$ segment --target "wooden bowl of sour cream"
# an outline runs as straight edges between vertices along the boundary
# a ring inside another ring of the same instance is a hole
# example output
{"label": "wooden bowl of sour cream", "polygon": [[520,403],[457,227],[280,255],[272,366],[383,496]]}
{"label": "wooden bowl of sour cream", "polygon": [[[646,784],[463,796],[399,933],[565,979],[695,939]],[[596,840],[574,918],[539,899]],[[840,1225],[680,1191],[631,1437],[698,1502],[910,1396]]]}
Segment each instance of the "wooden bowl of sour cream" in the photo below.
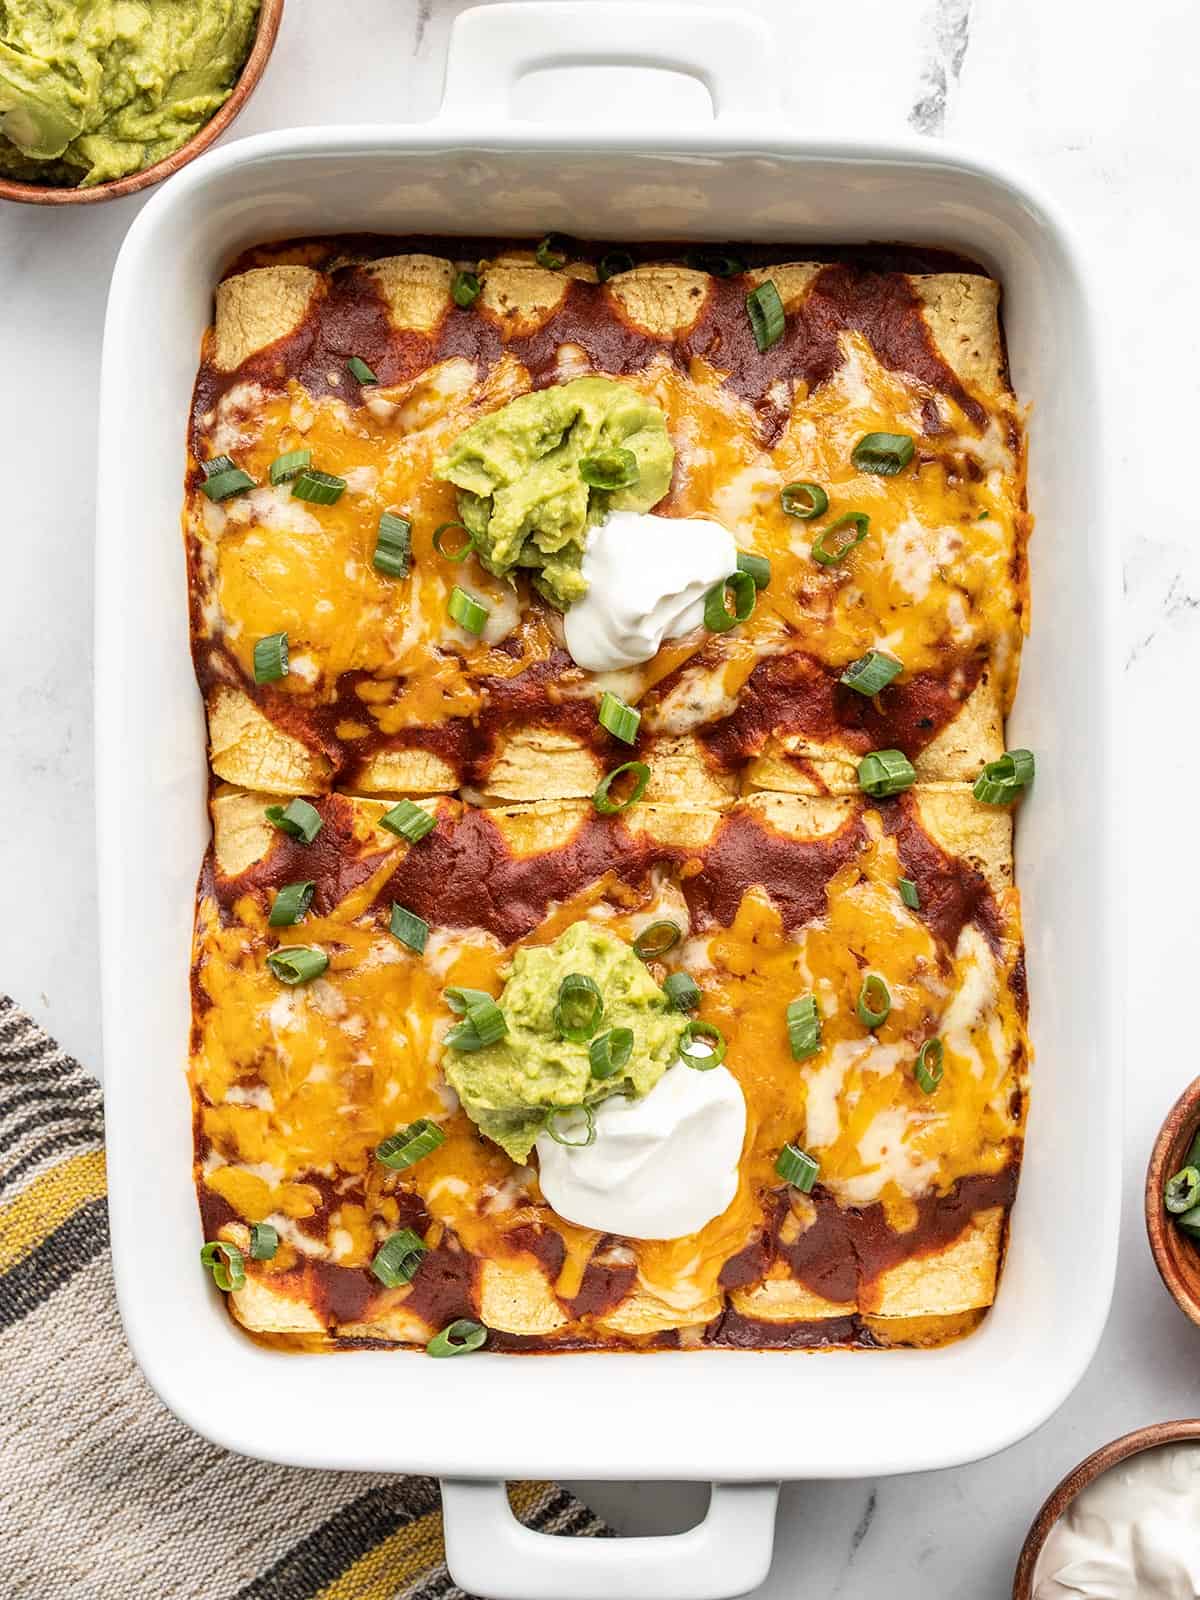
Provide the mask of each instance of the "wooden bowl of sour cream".
{"label": "wooden bowl of sour cream", "polygon": [[1036,1600],[1035,1578],[1045,1580],[1048,1574],[1038,1574],[1038,1563],[1052,1533],[1077,1498],[1111,1470],[1157,1447],[1193,1441],[1195,1450],[1200,1451],[1200,1418],[1153,1424],[1126,1435],[1102,1447],[1078,1465],[1057,1485],[1038,1512],[1020,1553],[1013,1584],[1013,1600]]}
{"label": "wooden bowl of sour cream", "polygon": [[93,204],[130,195],[165,180],[211,146],[236,119],[260,80],[275,43],[285,0],[261,0],[253,42],[228,98],[188,141],[159,161],[130,174],[86,188],[61,187],[0,177],[0,199],[49,206]]}

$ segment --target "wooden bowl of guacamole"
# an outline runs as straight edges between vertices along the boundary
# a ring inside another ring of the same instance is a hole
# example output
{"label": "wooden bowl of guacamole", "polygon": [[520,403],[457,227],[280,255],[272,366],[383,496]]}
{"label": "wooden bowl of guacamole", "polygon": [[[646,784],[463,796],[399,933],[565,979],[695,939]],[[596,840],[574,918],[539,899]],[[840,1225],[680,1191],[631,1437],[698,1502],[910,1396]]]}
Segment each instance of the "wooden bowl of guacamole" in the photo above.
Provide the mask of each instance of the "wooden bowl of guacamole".
{"label": "wooden bowl of guacamole", "polygon": [[51,205],[97,202],[130,194],[163,180],[210,146],[233,121],[259,81],[277,36],[284,0],[76,0],[24,0],[20,6],[0,7],[0,199]]}

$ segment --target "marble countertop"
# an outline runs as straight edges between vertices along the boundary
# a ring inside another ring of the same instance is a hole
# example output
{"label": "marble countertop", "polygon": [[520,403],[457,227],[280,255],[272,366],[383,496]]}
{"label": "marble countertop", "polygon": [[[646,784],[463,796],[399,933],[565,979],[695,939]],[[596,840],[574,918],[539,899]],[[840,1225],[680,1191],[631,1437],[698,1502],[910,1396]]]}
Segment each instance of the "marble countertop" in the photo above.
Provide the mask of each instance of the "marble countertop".
{"label": "marble countertop", "polygon": [[[1074,1396],[1036,1435],[994,1459],[937,1476],[786,1486],[772,1575],[759,1596],[936,1597],[999,1600],[1009,1592],[1016,1553],[1035,1508],[1063,1472],[1102,1441],[1149,1421],[1200,1413],[1200,1338],[1161,1290],[1143,1237],[1139,1195],[1150,1142],[1170,1102],[1197,1070],[1171,1010],[1195,986],[1188,896],[1158,892],[1190,871],[1177,839],[1200,778],[1200,741],[1165,715],[1187,697],[1187,654],[1200,651],[1200,545],[1189,498],[1178,491],[1199,401],[1200,333],[1194,290],[1200,223],[1192,125],[1200,91],[1200,10],[1189,0],[1144,0],[1135,11],[1101,0],[1087,10],[1062,0],[846,0],[832,7],[757,0],[780,36],[786,114],[800,130],[829,134],[917,131],[975,148],[1035,177],[1072,219],[1097,271],[1106,373],[1121,375],[1106,442],[1123,539],[1125,684],[1137,700],[1142,782],[1130,799],[1138,849],[1129,884],[1129,928],[1157,932],[1130,940],[1127,959],[1130,1036],[1124,1228],[1115,1306],[1100,1353]],[[0,437],[10,441],[4,484],[6,579],[0,591],[0,671],[5,708],[0,784],[0,873],[7,913],[0,921],[0,984],[82,1060],[100,1071],[92,818],[91,603],[96,391],[103,311],[111,263],[140,199],[67,211],[0,205]],[[460,0],[290,0],[275,58],[235,131],[239,135],[303,121],[409,120],[431,115],[440,94],[447,32]],[[587,1496],[624,1532],[668,1531],[698,1519],[705,1500],[701,1486],[588,1485]]]}

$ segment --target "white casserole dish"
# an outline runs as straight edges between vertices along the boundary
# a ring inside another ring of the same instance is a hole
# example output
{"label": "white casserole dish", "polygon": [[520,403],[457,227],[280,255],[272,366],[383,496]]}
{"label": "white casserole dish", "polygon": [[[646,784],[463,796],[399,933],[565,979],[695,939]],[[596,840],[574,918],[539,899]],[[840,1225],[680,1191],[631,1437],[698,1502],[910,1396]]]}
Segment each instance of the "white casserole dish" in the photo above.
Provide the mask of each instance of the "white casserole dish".
{"label": "white casserole dish", "polygon": [[[1104,489],[1092,324],[1080,262],[1059,221],[1021,184],[975,160],[917,140],[884,145],[804,141],[771,118],[771,43],[761,26],[734,13],[577,4],[488,6],[457,20],[442,112],[433,123],[301,130],[247,139],[198,160],[155,195],[132,227],[114,272],[102,376],[96,611],[97,780],[110,1201],[116,1282],[129,1339],[150,1381],[172,1410],[211,1439],[246,1454],[311,1467],[432,1472],[445,1478],[447,1546],[453,1574],[467,1591],[522,1600],[699,1600],[742,1592],[766,1576],[777,1479],[888,1474],[957,1465],[1003,1448],[1044,1422],[1081,1378],[1102,1332],[1112,1291],[1119,1204],[1118,977],[1114,953],[1112,730],[1116,563]],[[1018,875],[1024,897],[1036,1065],[1025,1165],[999,1299],[979,1334],[937,1352],[607,1354],[437,1363],[397,1353],[289,1357],[256,1347],[235,1328],[195,1260],[199,1238],[185,1064],[189,1019],[189,949],[195,880],[208,835],[204,724],[190,659],[180,510],[187,408],[215,280],[236,251],[261,238],[348,231],[539,235],[551,229],[601,238],[741,238],[809,245],[897,239],[955,248],[984,261],[1002,282],[1014,387],[1032,405],[1033,621],[1009,743],[1037,750],[1039,779],[1019,818]],[[545,1539],[512,1524],[500,1479],[530,1477],[721,1479],[707,1522],[676,1539],[595,1542]],[[603,125],[569,127],[511,120],[510,107],[557,94],[597,106]],[[688,79],[671,132],[635,123],[653,69]],[[702,122],[690,108],[709,93],[716,115]]]}

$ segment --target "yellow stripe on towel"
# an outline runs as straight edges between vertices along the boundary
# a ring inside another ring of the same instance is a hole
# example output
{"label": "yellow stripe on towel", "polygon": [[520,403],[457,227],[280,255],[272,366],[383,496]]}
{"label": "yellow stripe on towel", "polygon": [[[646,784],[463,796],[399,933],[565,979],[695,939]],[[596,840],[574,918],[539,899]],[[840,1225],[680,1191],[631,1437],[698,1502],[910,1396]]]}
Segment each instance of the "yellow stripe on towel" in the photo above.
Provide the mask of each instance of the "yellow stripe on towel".
{"label": "yellow stripe on towel", "polygon": [[57,1164],[38,1177],[19,1195],[0,1210],[0,1272],[8,1271],[32,1252],[82,1206],[104,1195],[106,1187],[104,1153],[98,1149],[83,1152]]}

